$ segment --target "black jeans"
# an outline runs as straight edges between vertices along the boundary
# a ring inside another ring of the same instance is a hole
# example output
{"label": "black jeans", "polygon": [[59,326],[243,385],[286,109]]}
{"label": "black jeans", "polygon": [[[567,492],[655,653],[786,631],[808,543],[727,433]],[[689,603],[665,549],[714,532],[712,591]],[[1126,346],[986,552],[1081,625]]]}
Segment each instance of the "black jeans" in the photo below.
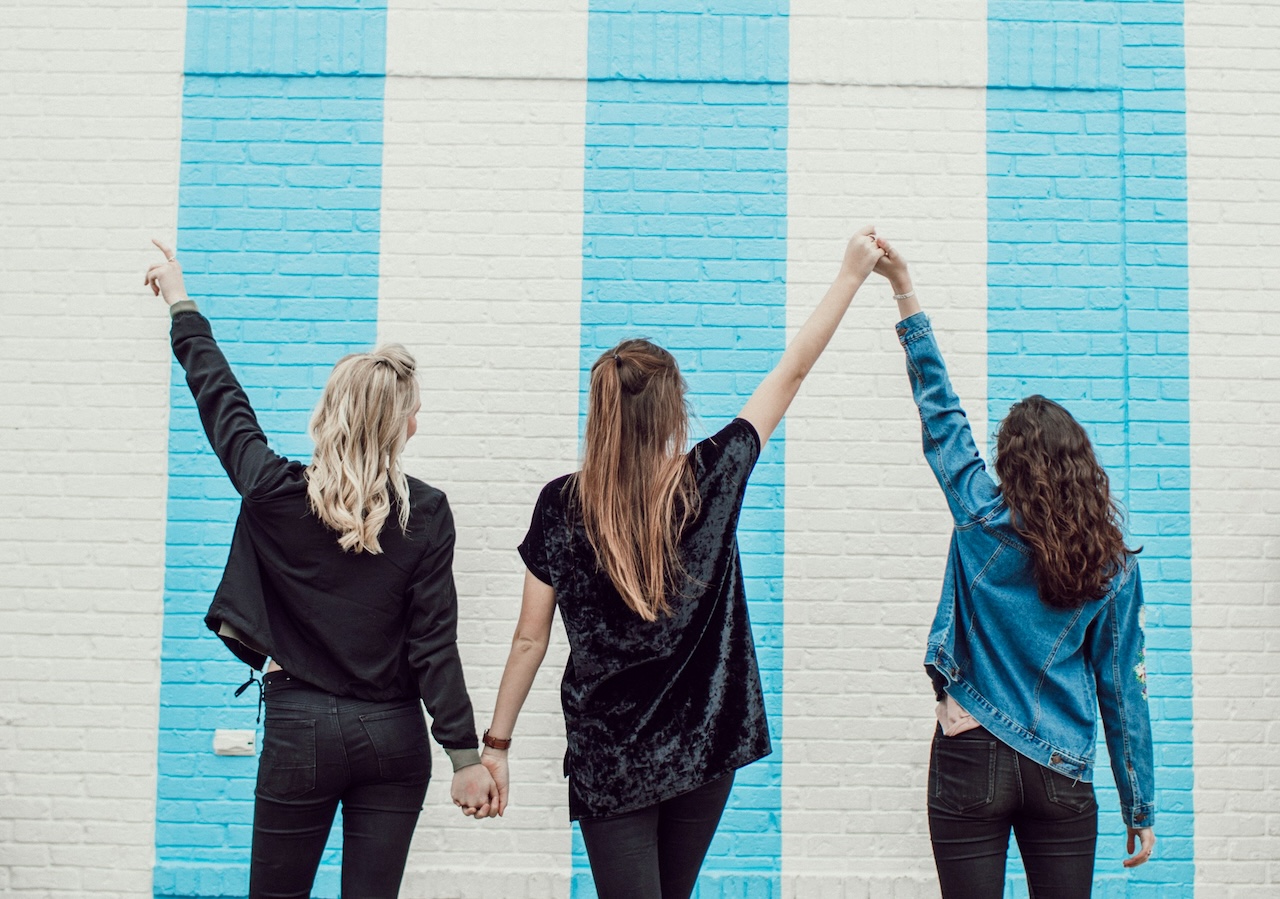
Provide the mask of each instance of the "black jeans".
{"label": "black jeans", "polygon": [[264,675],[266,714],[265,731],[257,778],[250,879],[250,898],[308,897],[339,802],[343,809],[342,895],[367,899],[391,898],[398,894],[411,838],[423,803],[430,772],[430,756],[424,717],[419,699],[373,702],[335,696],[278,671]]}
{"label": "black jeans", "polygon": [[1002,897],[1010,828],[1014,832],[1022,856],[1032,899],[1072,899],[1090,897],[1097,835],[1097,805],[1092,784],[1073,779],[1029,760],[981,728],[952,737],[943,736],[939,727],[933,742],[928,785],[929,826],[943,899],[998,899]]}
{"label": "black jeans", "polygon": [[716,830],[731,791],[734,775],[731,773],[707,785],[644,809],[605,818],[582,819],[580,825],[599,899],[688,899],[694,889],[702,863]]}

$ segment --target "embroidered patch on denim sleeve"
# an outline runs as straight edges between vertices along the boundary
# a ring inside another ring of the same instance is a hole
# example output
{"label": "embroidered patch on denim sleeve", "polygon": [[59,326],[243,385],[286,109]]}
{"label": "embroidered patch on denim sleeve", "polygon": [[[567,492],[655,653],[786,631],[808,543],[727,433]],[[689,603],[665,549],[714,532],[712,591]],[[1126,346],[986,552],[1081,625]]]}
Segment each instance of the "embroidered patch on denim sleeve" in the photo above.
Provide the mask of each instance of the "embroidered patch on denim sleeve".
{"label": "embroidered patch on denim sleeve", "polygon": [[[1145,645],[1139,652],[1138,664],[1133,667],[1134,674],[1137,680],[1142,685],[1142,696],[1144,701],[1148,701],[1147,678],[1145,659]],[[1139,607],[1138,614],[1138,622],[1140,630],[1145,630],[1146,620],[1146,610],[1145,603]]]}

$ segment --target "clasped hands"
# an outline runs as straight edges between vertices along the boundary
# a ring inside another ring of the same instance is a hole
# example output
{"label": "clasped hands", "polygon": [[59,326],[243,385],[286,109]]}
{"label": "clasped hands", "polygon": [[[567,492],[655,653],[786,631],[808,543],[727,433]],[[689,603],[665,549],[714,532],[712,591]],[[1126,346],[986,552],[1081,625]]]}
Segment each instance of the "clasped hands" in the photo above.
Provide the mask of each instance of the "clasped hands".
{"label": "clasped hands", "polygon": [[463,768],[454,773],[451,789],[451,796],[455,805],[467,816],[480,819],[504,815],[507,802],[508,782],[506,751],[499,751],[486,748],[479,764]]}

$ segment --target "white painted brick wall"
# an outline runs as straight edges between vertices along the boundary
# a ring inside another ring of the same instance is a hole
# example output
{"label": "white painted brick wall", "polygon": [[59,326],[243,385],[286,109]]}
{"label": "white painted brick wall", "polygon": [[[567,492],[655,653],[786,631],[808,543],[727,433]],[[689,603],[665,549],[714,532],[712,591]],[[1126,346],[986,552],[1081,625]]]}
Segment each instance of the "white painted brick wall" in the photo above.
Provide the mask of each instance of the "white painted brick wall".
{"label": "white painted brick wall", "polygon": [[[482,79],[391,75],[387,81],[379,338],[404,342],[416,352],[423,372],[423,414],[405,464],[413,471],[448,492],[460,535],[454,569],[460,596],[460,647],[480,729],[488,723],[519,608],[524,569],[516,550],[542,484],[576,467],[585,82],[560,79]],[[520,719],[512,760],[512,807],[500,823],[464,820],[448,801],[448,777],[433,780],[409,862],[406,895],[567,896],[570,852],[566,788],[561,769],[565,737],[558,690],[566,652],[561,626],[555,624],[551,648]],[[476,871],[493,872],[495,855],[501,859],[499,880],[480,884]],[[414,44],[411,33],[392,46]]]}
{"label": "white painted brick wall", "polygon": [[[898,316],[887,285],[874,276],[857,295],[840,331],[804,386],[787,419],[786,603],[784,725],[784,890],[798,898],[934,897],[938,895],[922,807],[934,701],[920,662],[936,599],[950,526],[948,514],[921,454],[918,422],[893,326]],[[834,275],[848,233],[871,222],[911,260],[919,294],[936,322],[955,382],[980,438],[985,432],[986,277],[985,4],[910,5],[887,21],[872,4],[792,3],[790,122],[789,130],[788,319],[793,329],[802,322]]]}
{"label": "white painted brick wall", "polygon": [[1280,50],[1280,8],[1265,2],[1242,3],[1190,0],[1186,9],[1190,278],[1193,559],[1193,656],[1195,700],[1197,894],[1232,899],[1259,899],[1280,894],[1280,587],[1280,313],[1275,302],[1280,276]]}
{"label": "white painted brick wall", "polygon": [[77,3],[9,0],[0,7],[0,361],[0,894],[25,896],[116,897],[149,895],[153,846],[158,668],[164,528],[168,358],[164,309],[140,290],[141,272],[155,255],[146,239],[174,232],[184,5],[178,2]]}

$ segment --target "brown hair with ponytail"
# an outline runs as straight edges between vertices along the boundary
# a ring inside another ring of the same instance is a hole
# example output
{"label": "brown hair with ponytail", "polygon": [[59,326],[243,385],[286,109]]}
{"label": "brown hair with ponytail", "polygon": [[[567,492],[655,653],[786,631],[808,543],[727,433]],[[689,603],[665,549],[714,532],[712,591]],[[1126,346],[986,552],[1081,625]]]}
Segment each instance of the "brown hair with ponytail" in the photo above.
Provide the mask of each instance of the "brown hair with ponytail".
{"label": "brown hair with ponytail", "polygon": [[995,466],[1003,495],[1013,515],[1014,526],[1033,551],[1036,581],[1042,601],[1051,607],[1069,609],[1105,596],[1127,553],[1137,552],[1126,547],[1121,528],[1122,514],[1110,491],[1108,475],[1099,463],[1085,430],[1064,407],[1042,396],[1034,394],[1013,405],[998,429]]}
{"label": "brown hair with ponytail", "polygon": [[645,339],[625,340],[599,358],[591,369],[582,471],[574,478],[588,538],[599,562],[628,606],[647,622],[672,611],[668,595],[677,591],[684,572],[677,550],[683,528],[698,515],[700,501],[693,472],[685,453],[688,436],[687,387],[672,354]]}

